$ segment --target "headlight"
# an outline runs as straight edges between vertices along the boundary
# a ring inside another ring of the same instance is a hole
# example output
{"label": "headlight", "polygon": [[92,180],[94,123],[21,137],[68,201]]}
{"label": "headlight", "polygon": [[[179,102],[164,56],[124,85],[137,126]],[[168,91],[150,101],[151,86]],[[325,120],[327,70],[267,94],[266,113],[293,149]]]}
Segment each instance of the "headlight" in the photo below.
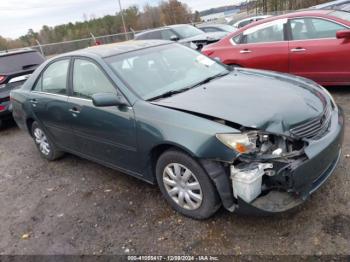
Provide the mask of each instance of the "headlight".
{"label": "headlight", "polygon": [[247,154],[255,152],[256,150],[257,133],[255,132],[248,132],[250,133],[234,134],[216,134],[216,136],[223,144],[239,153],[243,154]]}
{"label": "headlight", "polygon": [[285,156],[289,156],[290,154],[297,153],[305,147],[306,143],[300,140],[295,140],[289,137],[278,135],[273,134],[269,134],[265,132],[259,131],[250,131],[238,134],[233,133],[223,134],[216,134],[217,139],[227,146],[235,151],[240,154],[253,154],[256,156],[273,157],[273,158]]}

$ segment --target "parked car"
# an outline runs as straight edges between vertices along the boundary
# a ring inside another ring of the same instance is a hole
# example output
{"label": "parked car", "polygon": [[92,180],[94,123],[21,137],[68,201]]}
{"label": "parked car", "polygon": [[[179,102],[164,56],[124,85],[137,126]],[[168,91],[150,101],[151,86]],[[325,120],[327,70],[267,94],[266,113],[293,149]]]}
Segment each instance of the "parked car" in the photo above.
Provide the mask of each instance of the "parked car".
{"label": "parked car", "polygon": [[231,33],[237,30],[236,28],[230,25],[224,24],[201,24],[196,26],[198,28],[206,33],[221,32]]}
{"label": "parked car", "polygon": [[232,21],[228,24],[231,25],[235,28],[238,29],[239,29],[245,26],[254,22],[258,21],[271,17],[270,15],[261,15],[259,16],[254,16],[250,17],[237,21]]}
{"label": "parked car", "polygon": [[140,33],[135,35],[135,40],[143,40],[158,39],[176,41],[180,43],[195,49],[201,50],[203,46],[209,44],[214,43],[218,41],[228,34],[225,32],[221,32],[205,33],[199,29],[191,25],[181,24],[177,25],[173,25],[146,31]]}
{"label": "parked car", "polygon": [[350,85],[350,13],[341,11],[319,10],[313,11],[303,11],[266,19],[246,27],[228,36],[221,41],[203,49],[203,53],[221,60],[223,63],[237,66],[285,72],[312,79],[322,85]]}
{"label": "parked car", "polygon": [[34,50],[28,49],[26,50],[15,51],[7,52],[0,52],[0,127],[4,120],[8,119],[12,117],[10,102],[10,91],[16,88],[19,88],[29,76],[44,60],[43,56],[38,52]]}
{"label": "parked car", "polygon": [[328,10],[331,9],[335,10],[350,11],[350,1],[348,0],[335,0],[337,1],[333,1],[326,3],[311,7],[311,9],[324,9]]}
{"label": "parked car", "polygon": [[207,218],[215,213],[221,205],[231,211],[271,213],[279,213],[296,207],[323,184],[336,168],[340,155],[344,126],[343,113],[326,90],[312,81],[284,74],[245,69],[233,69],[211,59],[188,47],[167,41],[134,41],[88,48],[56,57],[41,65],[21,88],[11,92],[14,117],[18,125],[32,136],[41,156],[49,160],[57,159],[67,152],[92,160],[159,186],[165,198],[174,209],[187,216],[198,219]]}

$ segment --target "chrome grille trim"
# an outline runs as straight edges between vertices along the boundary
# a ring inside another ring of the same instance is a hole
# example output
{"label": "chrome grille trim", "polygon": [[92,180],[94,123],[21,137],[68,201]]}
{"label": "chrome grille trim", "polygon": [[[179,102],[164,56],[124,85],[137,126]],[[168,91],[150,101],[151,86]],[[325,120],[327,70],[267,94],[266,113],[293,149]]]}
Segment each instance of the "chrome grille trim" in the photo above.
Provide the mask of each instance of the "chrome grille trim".
{"label": "chrome grille trim", "polygon": [[299,138],[315,139],[319,138],[324,135],[326,131],[327,131],[330,124],[331,116],[331,106],[328,105],[321,116],[308,122],[295,127],[290,130],[291,134]]}

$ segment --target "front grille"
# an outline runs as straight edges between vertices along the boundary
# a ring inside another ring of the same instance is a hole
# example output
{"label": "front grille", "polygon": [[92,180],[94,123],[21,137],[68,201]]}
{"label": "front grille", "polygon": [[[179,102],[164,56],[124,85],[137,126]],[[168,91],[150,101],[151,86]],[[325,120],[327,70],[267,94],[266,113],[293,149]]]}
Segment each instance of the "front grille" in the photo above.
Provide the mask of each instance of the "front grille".
{"label": "front grille", "polygon": [[315,139],[319,138],[325,134],[328,129],[329,126],[331,121],[331,106],[327,106],[325,110],[321,116],[314,119],[306,123],[300,125],[290,130],[291,134],[299,138]]}

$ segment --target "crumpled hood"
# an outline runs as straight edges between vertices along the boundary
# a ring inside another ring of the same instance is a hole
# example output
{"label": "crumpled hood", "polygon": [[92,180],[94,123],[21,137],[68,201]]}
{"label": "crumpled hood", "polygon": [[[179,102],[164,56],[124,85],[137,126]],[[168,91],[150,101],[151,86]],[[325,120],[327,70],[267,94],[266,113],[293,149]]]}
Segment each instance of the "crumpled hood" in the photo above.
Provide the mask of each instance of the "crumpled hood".
{"label": "crumpled hood", "polygon": [[245,127],[249,127],[280,134],[289,134],[289,130],[295,126],[319,116],[323,113],[325,107],[329,101],[328,96],[318,87],[314,83],[298,77],[266,71],[243,69],[236,69],[226,76],[212,81],[201,86],[151,103],[167,107],[201,114],[221,119],[235,123]]}
{"label": "crumpled hood", "polygon": [[225,37],[228,33],[224,32],[218,32],[206,33],[202,32],[204,33],[193,37],[187,38],[180,40],[180,42],[185,42],[202,41],[218,41]]}

